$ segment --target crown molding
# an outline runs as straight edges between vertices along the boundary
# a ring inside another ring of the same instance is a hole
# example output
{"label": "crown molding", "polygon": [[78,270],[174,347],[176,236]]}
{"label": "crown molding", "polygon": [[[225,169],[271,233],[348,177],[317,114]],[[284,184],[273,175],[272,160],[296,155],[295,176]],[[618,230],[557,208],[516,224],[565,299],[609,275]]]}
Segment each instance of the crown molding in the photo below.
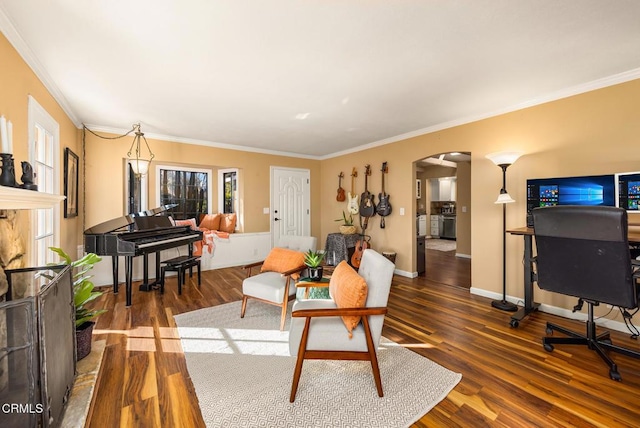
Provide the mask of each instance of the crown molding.
{"label": "crown molding", "polygon": [[640,78],[640,68],[635,69],[585,83],[566,88],[507,107],[489,112],[450,121],[380,140],[353,148],[319,157],[320,161],[373,148],[419,136],[478,121],[550,102],[600,89]]}
{"label": "crown molding", "polygon": [[[179,137],[163,134],[150,133],[143,130],[145,137],[158,140],[186,144],[198,145],[217,148],[239,151],[297,158],[315,160],[320,160],[320,156],[306,155],[298,153],[263,149],[225,143],[221,143],[205,140],[194,139]],[[86,127],[92,131],[121,135],[131,131],[130,129],[108,127],[94,124],[85,124]],[[140,123],[144,126],[144,122]]]}
{"label": "crown molding", "polygon": [[18,32],[6,13],[1,3],[0,6],[0,30],[36,75],[76,127],[81,128],[81,122],[58,87],[50,76],[46,71],[30,48]]}
{"label": "crown molding", "polygon": [[[320,156],[257,148],[160,134],[144,133],[148,137],[161,140],[241,151],[316,160],[325,160],[362,151],[419,136],[470,123],[542,104],[633,80],[640,78],[640,68],[638,68],[563,89],[507,107],[489,112],[466,117],[423,128],[358,146],[353,148]],[[18,32],[0,2],[0,30],[6,37],[27,64],[33,71],[77,128],[82,129],[82,123],[77,116],[62,93]],[[121,134],[129,131],[129,129],[103,127],[98,125],[86,125],[93,131]]]}

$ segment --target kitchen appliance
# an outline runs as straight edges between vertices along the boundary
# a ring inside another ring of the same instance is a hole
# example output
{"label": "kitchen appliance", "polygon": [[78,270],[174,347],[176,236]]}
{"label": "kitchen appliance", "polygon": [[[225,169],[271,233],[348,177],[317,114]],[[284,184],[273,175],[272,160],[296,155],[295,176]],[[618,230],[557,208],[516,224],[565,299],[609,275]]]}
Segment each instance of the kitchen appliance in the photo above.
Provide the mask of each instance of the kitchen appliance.
{"label": "kitchen appliance", "polygon": [[456,216],[451,214],[442,214],[438,217],[440,217],[440,227],[439,225],[440,233],[440,238],[449,239],[456,239]]}
{"label": "kitchen appliance", "polygon": [[447,203],[442,207],[441,212],[443,214],[455,214],[455,203]]}

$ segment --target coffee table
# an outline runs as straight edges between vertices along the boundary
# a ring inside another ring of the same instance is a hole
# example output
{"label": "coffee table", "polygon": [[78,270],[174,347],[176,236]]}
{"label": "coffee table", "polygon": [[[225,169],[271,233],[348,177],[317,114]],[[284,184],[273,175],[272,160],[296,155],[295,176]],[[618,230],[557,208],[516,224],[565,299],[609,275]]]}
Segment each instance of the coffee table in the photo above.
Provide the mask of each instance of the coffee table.
{"label": "coffee table", "polygon": [[[298,288],[305,288],[304,294],[304,298],[307,299],[309,298],[310,288],[325,288],[329,287],[330,277],[324,277],[319,281],[313,281],[309,278],[305,277],[301,277],[294,285]],[[328,298],[328,289],[326,294],[327,294],[326,298]]]}

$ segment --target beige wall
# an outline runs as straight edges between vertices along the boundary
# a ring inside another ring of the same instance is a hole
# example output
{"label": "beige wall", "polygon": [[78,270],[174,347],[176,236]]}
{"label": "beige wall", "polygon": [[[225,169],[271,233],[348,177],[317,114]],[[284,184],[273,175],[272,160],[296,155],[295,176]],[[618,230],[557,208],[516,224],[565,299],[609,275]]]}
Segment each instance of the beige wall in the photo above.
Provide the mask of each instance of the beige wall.
{"label": "beige wall", "polygon": [[[148,139],[150,147],[155,156],[148,178],[149,196],[149,208],[159,206],[156,196],[157,181],[155,165],[183,166],[195,168],[213,168],[214,174],[213,212],[217,211],[216,170],[220,168],[238,168],[240,181],[239,201],[243,214],[244,232],[261,232],[270,231],[270,215],[263,213],[263,207],[270,207],[270,167],[274,166],[309,169],[311,186],[311,230],[313,235],[320,236],[320,161],[248,152],[158,140]],[[86,223],[88,227],[125,214],[125,159],[133,138],[129,136],[120,139],[106,140],[86,132],[86,149],[87,171],[86,184],[87,192]],[[113,137],[113,135],[96,132],[103,137]]]}
{"label": "beige wall", "polygon": [[[387,229],[381,230],[375,226],[369,231],[375,248],[398,251],[397,265],[400,270],[412,271],[415,264],[413,253],[415,222],[409,214],[415,206],[414,188],[415,168],[413,162],[435,153],[458,151],[472,153],[469,215],[471,219],[472,287],[501,293],[501,255],[502,233],[501,206],[493,204],[502,184],[501,171],[484,156],[492,152],[507,150],[521,151],[526,154],[507,170],[507,189],[516,202],[507,206],[507,228],[524,226],[526,219],[526,179],[531,178],[601,174],[640,170],[640,151],[637,146],[640,135],[640,79],[472,123],[331,159],[322,163],[322,176],[333,176],[341,170],[350,170],[351,165],[378,164],[383,160],[389,163],[388,188],[395,211],[387,220]],[[522,297],[523,269],[522,265],[523,243],[522,237],[508,236],[507,241],[507,294]],[[330,201],[322,215],[322,234],[335,231],[335,225],[330,221],[339,211],[339,203]],[[559,295],[536,290],[536,301],[569,308],[574,302]],[[321,191],[324,201],[334,186],[324,185]],[[406,216],[400,216],[398,208],[405,206]]]}
{"label": "beige wall", "polygon": [[[456,198],[456,245],[456,253],[463,255],[471,255],[471,214],[470,210],[471,202],[471,171],[472,167],[470,162],[459,162],[457,166],[456,175],[457,179]],[[463,211],[463,207],[466,207],[466,212]]]}
{"label": "beige wall", "polygon": [[[37,77],[22,59],[4,35],[0,33],[0,113],[13,123],[13,141],[16,178],[19,184],[22,171],[20,165],[21,161],[29,160],[28,141],[28,96],[31,95],[58,123],[60,127],[60,150],[58,158],[60,173],[60,194],[63,194],[63,181],[64,150],[67,146],[75,153],[81,156],[77,129],[73,123]],[[63,214],[63,204],[60,204],[59,211],[61,226],[61,237],[60,246],[70,254],[76,255],[76,245],[81,242],[82,233],[81,229],[82,217],[64,219]],[[30,250],[28,234],[30,215],[28,211],[19,212],[20,222],[24,225],[22,229],[28,251]],[[82,188],[80,194],[79,206],[82,206]]]}
{"label": "beige wall", "polygon": [[[598,174],[640,170],[640,152],[637,148],[640,134],[640,79],[492,118],[321,161],[317,161],[150,140],[157,163],[173,163],[190,166],[238,167],[243,177],[242,195],[245,213],[245,232],[269,231],[269,216],[262,213],[262,207],[269,207],[269,165],[311,169],[312,232],[323,245],[327,234],[338,231],[338,225],[334,220],[340,216],[345,204],[336,201],[336,176],[343,170],[347,179],[343,184],[350,191],[350,171],[358,166],[357,193],[364,189],[364,165],[370,163],[372,168],[369,190],[377,194],[380,190],[380,165],[386,161],[389,169],[385,184],[394,211],[386,220],[386,229],[379,228],[379,217],[373,217],[368,231],[375,249],[398,252],[397,268],[409,272],[414,271],[415,221],[415,161],[436,153],[458,151],[472,153],[468,210],[472,261],[472,287],[499,293],[501,289],[501,261],[502,224],[501,207],[493,204],[502,181],[500,170],[484,157],[488,153],[505,150],[519,150],[526,154],[508,169],[507,188],[517,202],[507,207],[507,228],[525,225],[526,201],[525,185],[528,178]],[[33,95],[59,123],[61,128],[61,149],[67,146],[82,157],[80,133],[40,82],[3,36],[0,36],[0,56],[3,60],[0,69],[0,112],[14,122],[15,160],[27,159],[27,94]],[[87,137],[86,227],[122,214],[124,205],[123,161],[130,144],[130,139],[108,141]],[[522,296],[522,238],[509,236],[507,240],[507,294]],[[82,241],[82,210],[76,219],[62,219],[62,247],[69,251]],[[563,297],[536,290],[536,301],[569,308],[573,303]],[[155,185],[154,170],[149,185]],[[405,208],[405,216],[400,215],[400,207]]]}

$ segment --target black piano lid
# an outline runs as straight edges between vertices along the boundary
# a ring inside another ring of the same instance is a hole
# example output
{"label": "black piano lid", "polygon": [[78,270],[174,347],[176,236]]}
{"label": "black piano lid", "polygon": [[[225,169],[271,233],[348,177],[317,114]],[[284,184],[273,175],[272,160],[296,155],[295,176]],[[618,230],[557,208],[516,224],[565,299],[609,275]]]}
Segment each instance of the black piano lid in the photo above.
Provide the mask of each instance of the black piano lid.
{"label": "black piano lid", "polygon": [[86,230],[85,230],[84,234],[97,235],[107,234],[118,230],[126,228],[130,225],[134,223],[133,217],[129,215],[109,220],[94,226]]}
{"label": "black piano lid", "polygon": [[148,230],[152,229],[172,227],[173,225],[168,216],[154,216],[134,217],[135,226],[136,230]]}
{"label": "black piano lid", "polygon": [[[94,226],[84,231],[84,234],[93,234],[98,235],[105,234],[124,229],[135,222],[134,218],[140,215],[140,213],[132,215],[128,215],[112,219]],[[177,204],[167,204],[147,211],[148,215],[156,215],[179,205]],[[160,225],[153,227],[161,227]]]}

